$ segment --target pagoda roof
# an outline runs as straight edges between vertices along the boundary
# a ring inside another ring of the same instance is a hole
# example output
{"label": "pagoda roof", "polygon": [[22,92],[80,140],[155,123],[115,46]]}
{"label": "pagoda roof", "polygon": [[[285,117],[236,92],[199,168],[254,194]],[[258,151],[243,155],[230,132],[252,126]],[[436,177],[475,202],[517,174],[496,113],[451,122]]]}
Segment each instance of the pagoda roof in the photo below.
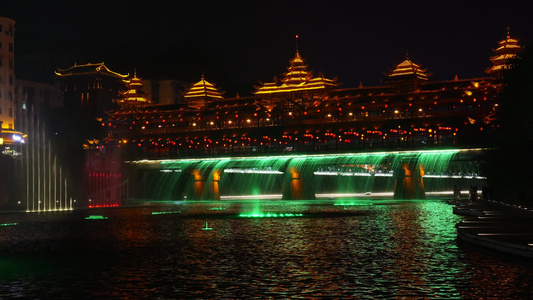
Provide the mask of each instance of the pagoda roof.
{"label": "pagoda roof", "polygon": [[422,80],[427,81],[431,75],[427,73],[427,69],[423,69],[417,64],[411,61],[407,55],[405,60],[401,63],[397,65],[393,71],[388,74],[388,80],[407,79],[407,78],[412,79],[414,78]]}
{"label": "pagoda roof", "polygon": [[339,85],[336,78],[332,79],[325,78],[324,76],[318,77],[312,77],[312,71],[308,71],[303,59],[301,57],[298,51],[296,51],[295,57],[290,60],[290,65],[288,68],[288,72],[284,74],[284,77],[281,81],[281,85],[278,85],[276,82],[262,83],[260,87],[256,87],[256,95],[264,94],[281,93],[300,91],[324,89],[331,87],[336,87]]}
{"label": "pagoda roof", "polygon": [[508,26],[506,39],[498,42],[499,46],[498,48],[493,50],[496,55],[489,58],[493,62],[493,66],[486,69],[486,72],[490,74],[500,74],[504,70],[511,69],[513,60],[514,60],[518,57],[518,53],[524,48],[518,44],[518,39],[514,39],[510,37],[509,28]]}
{"label": "pagoda roof", "polygon": [[133,78],[128,80],[124,80],[127,86],[127,90],[121,94],[121,98],[117,101],[121,104],[132,105],[147,104],[151,102],[145,97],[145,92],[141,90],[143,86],[141,79],[137,77],[135,71]]}
{"label": "pagoda roof", "polygon": [[521,51],[523,47],[518,44],[519,40],[510,37],[510,30],[508,26],[507,30],[507,34],[506,39],[503,40],[498,42],[499,46],[498,48],[493,51],[498,54],[512,53],[516,54],[517,52]]}
{"label": "pagoda roof", "polygon": [[205,97],[210,98],[223,99],[222,93],[215,86],[215,85],[205,80],[204,76],[202,74],[202,77],[200,81],[192,85],[192,86],[189,90],[184,96],[186,98],[190,98]]}
{"label": "pagoda roof", "polygon": [[55,73],[57,76],[64,77],[99,74],[117,78],[121,79],[125,79],[130,75],[128,74],[124,75],[110,70],[109,68],[105,66],[104,62],[100,63],[90,63],[83,65],[79,65],[75,64],[75,65],[69,68],[65,69],[58,69]]}

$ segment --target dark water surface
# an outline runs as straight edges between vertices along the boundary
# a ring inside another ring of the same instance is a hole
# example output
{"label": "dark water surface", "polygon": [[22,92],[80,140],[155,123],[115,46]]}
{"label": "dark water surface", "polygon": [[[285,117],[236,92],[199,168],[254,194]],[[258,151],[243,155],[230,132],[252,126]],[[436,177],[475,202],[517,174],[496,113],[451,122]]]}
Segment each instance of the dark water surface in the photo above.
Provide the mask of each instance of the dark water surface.
{"label": "dark water surface", "polygon": [[[0,223],[19,223],[11,226],[0,226],[0,299],[212,299],[355,298],[466,298],[533,298],[533,263],[483,251],[458,242],[454,226],[461,218],[452,214],[452,207],[441,201],[330,201],[208,202],[178,202],[137,207],[50,213],[0,213]],[[239,213],[276,213],[279,217],[261,218],[238,217]],[[108,219],[85,219],[90,215],[99,215]]]}

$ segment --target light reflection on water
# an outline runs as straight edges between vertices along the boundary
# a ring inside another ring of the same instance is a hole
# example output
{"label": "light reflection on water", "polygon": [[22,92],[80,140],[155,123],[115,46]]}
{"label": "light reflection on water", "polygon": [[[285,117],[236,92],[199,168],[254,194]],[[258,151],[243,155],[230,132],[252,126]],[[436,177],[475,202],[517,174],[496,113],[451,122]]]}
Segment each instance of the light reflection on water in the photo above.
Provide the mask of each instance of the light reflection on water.
{"label": "light reflection on water", "polygon": [[[52,299],[95,298],[138,299],[215,298],[316,298],[323,297],[346,298],[531,298],[529,288],[533,283],[531,264],[483,253],[469,246],[457,245],[454,225],[461,219],[451,213],[451,206],[439,201],[361,201],[355,205],[334,205],[336,201],[188,202],[132,208],[122,208],[46,214],[1,214],[2,222],[18,222],[16,226],[0,227],[0,299],[14,297]],[[303,213],[297,218],[236,218],[240,212]],[[99,214],[109,218],[101,220],[86,220],[86,216]],[[203,230],[207,221],[211,230]]]}

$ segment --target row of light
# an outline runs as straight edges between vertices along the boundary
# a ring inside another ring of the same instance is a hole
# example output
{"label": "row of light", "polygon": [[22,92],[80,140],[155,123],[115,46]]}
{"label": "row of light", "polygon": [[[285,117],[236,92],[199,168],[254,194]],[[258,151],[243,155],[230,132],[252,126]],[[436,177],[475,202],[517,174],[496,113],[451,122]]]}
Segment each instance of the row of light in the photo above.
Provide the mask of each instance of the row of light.
{"label": "row of light", "polygon": [[[429,130],[423,129],[414,128],[413,131],[418,132],[423,132],[427,131],[429,133],[429,137],[437,136],[437,130],[427,129]],[[377,135],[382,136],[383,139],[386,139],[388,135],[387,133],[383,134],[383,131],[366,131],[368,140],[368,136],[373,134]],[[315,139],[321,141],[320,137],[309,134],[304,134],[302,140],[307,143],[306,139]],[[201,145],[201,141],[188,140],[183,143],[179,143],[179,147],[180,146],[191,143],[190,147],[194,145]],[[392,130],[389,132],[407,135],[411,135],[412,133],[405,130]],[[228,140],[227,144],[223,144],[223,146],[232,146],[232,142],[236,144],[240,142],[243,146],[246,144],[237,140],[225,139]],[[325,133],[323,140],[327,140],[329,136],[329,138],[333,138],[337,139],[335,133]],[[352,141],[356,140],[355,138],[343,139],[339,134],[338,139],[341,143],[343,141],[349,143]],[[361,141],[365,139],[365,134],[354,133],[351,134],[360,137]],[[165,146],[164,142],[161,143],[153,142],[150,144],[157,146]],[[253,142],[259,143],[262,145],[268,145],[268,142],[260,142],[256,139],[253,139]],[[285,135],[281,138],[283,139],[293,140],[292,136],[288,135]],[[203,141],[210,144],[212,143],[219,144],[222,143],[218,141],[213,142],[212,140]],[[120,144],[127,144],[128,140],[124,139],[119,141]],[[451,128],[447,127],[448,128],[440,129],[440,131],[451,131]],[[272,138],[263,135],[263,139],[266,139],[270,142]],[[274,139],[274,142],[281,144],[285,143],[280,140]],[[176,145],[176,142],[168,141],[165,143]],[[246,138],[247,142],[252,142],[252,138]],[[294,141],[298,141],[298,137],[294,137]],[[456,136],[456,132],[453,132],[452,136]],[[138,143],[139,148],[143,144]],[[459,131],[456,127],[454,131]]]}
{"label": "row of light", "polygon": [[[467,91],[465,92],[467,96],[471,96],[473,92]],[[213,121],[209,122],[207,122],[206,125],[214,125]],[[246,119],[247,124],[252,122],[252,120],[250,119]],[[327,113],[326,118],[328,118],[332,117],[332,115]],[[384,104],[383,108],[388,108],[389,106],[388,104]],[[394,113],[398,114],[400,112],[397,108],[394,112]],[[368,109],[364,106],[361,106],[361,110],[363,110]],[[193,126],[197,126],[197,123],[194,122],[190,124]],[[438,101],[434,101],[433,103],[434,105],[438,105]],[[353,116],[353,112],[349,112],[348,114],[349,116]],[[239,115],[237,113],[234,118],[239,119]],[[231,124],[234,122],[230,119],[227,123]],[[293,115],[293,112],[288,112],[288,115],[291,116]],[[421,112],[423,111],[423,108],[419,108],[418,111]],[[482,98],[485,102],[488,99],[485,97]],[[179,121],[183,123],[183,118],[180,118]],[[478,100],[475,98],[473,98],[473,102],[475,102]],[[462,99],[460,99],[460,103],[462,103],[465,101]],[[266,118],[265,121],[270,121],[270,118]],[[254,117],[257,117],[257,113],[254,113]],[[198,121],[200,121],[202,117],[198,117]],[[149,121],[143,121],[147,124],[149,124]],[[319,109],[317,109],[317,113],[318,112],[322,111]],[[342,111],[342,107],[337,110]],[[163,119],[162,121],[163,123],[167,120]],[[410,108],[412,105],[412,103],[409,103]],[[307,112],[304,112],[304,115],[307,115]],[[102,123],[102,126],[105,126],[105,123]],[[141,129],[145,129],[144,125]],[[219,116],[217,116],[217,121],[219,118]],[[261,122],[264,119],[260,119]],[[111,126],[111,123],[109,123],[109,126]],[[135,121],[132,123],[135,124]],[[406,111],[408,111],[407,108]],[[171,115],[168,116],[171,117]],[[193,120],[195,119],[194,117]]]}
{"label": "row of light", "polygon": [[[355,176],[368,177],[372,176],[381,177],[393,177],[393,172],[387,173],[374,173],[352,172],[345,172],[323,171],[316,171],[312,174],[322,176]],[[276,170],[264,170],[250,169],[228,168],[229,169],[224,169],[224,173],[245,174],[264,174],[283,175],[284,172]],[[440,178],[463,179],[474,179],[485,180],[486,177],[474,175],[424,175],[423,178]],[[183,171],[179,169],[161,169],[160,172],[165,173],[179,173]]]}
{"label": "row of light", "polygon": [[285,173],[277,170],[267,170],[247,169],[237,169],[227,168],[229,169],[224,169],[224,173],[230,173],[249,174],[272,174],[281,175]]}

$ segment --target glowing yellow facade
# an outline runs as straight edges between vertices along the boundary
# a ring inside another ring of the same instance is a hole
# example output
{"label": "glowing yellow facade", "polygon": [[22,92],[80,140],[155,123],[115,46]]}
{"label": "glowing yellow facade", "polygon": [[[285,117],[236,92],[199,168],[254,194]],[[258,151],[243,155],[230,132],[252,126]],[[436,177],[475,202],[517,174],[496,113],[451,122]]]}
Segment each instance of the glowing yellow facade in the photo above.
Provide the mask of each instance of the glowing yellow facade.
{"label": "glowing yellow facade", "polygon": [[505,40],[499,41],[499,47],[492,51],[494,51],[496,55],[491,57],[490,59],[494,65],[486,70],[487,73],[499,76],[505,70],[512,69],[513,61],[518,57],[518,53],[524,48],[518,44],[518,39],[514,39],[510,37],[509,27],[507,30],[507,35]]}
{"label": "glowing yellow facade", "polygon": [[203,74],[201,80],[193,85],[185,95],[184,97],[189,106],[197,109],[205,107],[217,100],[223,99],[223,93],[213,84],[205,80]]}
{"label": "glowing yellow facade", "polygon": [[303,59],[301,57],[297,50],[295,57],[290,61],[290,65],[279,86],[276,82],[264,83],[260,87],[256,87],[255,95],[260,95],[282,93],[297,92],[311,90],[319,90],[338,86],[336,79],[329,79],[322,76],[313,78],[312,71],[308,71]]}
{"label": "glowing yellow facade", "polygon": [[392,86],[396,87],[405,86],[412,86],[416,89],[421,84],[428,81],[432,73],[427,73],[427,69],[423,69],[417,64],[413,62],[409,59],[407,54],[404,61],[396,66],[387,76],[387,77],[384,81],[388,82]]}
{"label": "glowing yellow facade", "polygon": [[151,102],[146,98],[145,94],[142,90],[143,84],[141,79],[137,77],[135,72],[134,77],[129,80],[125,80],[126,86],[127,86],[127,90],[121,94],[121,98],[117,101],[120,105],[125,106],[134,106],[143,105]]}

